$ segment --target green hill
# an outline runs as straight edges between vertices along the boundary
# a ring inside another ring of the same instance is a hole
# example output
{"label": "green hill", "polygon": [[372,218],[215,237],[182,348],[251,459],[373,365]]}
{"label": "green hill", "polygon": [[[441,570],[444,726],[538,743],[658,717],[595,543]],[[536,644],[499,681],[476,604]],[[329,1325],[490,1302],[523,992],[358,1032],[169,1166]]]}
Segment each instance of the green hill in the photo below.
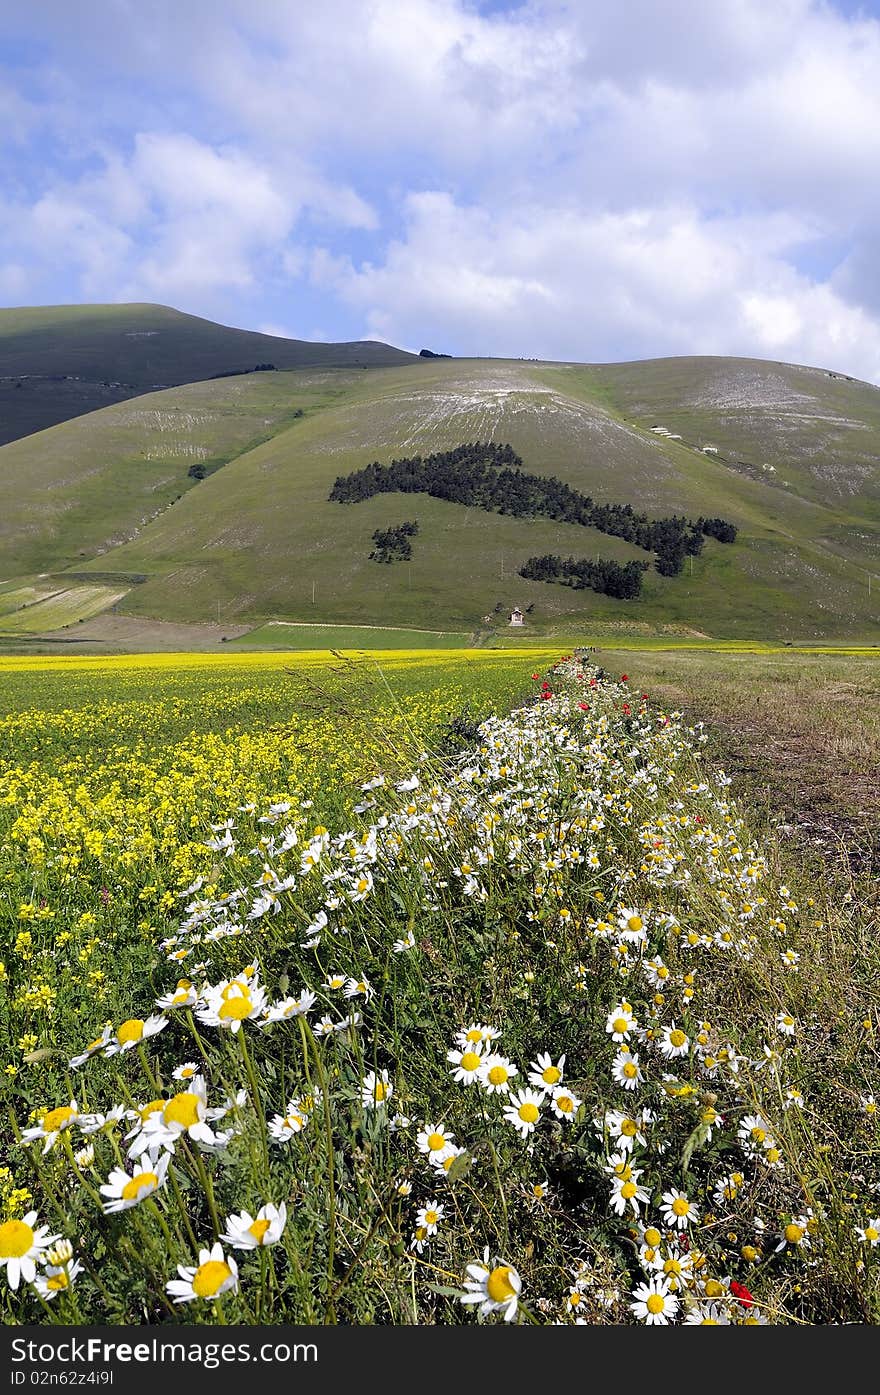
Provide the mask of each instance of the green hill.
{"label": "green hill", "polygon": [[252,369],[259,363],[273,363],[276,368],[380,366],[410,362],[414,356],[375,341],[333,344],[286,339],[223,326],[161,305],[121,304],[117,305],[76,305],[0,309],[0,445],[150,390],[211,378],[217,374]]}
{"label": "green hill", "polygon": [[[261,373],[174,388],[93,414],[0,449],[0,537],[6,577],[32,582],[37,573],[53,573],[43,586],[91,582],[129,591],[114,607],[119,613],[182,622],[211,620],[238,626],[274,619],[489,633],[505,624],[507,607],[534,605],[524,633],[569,633],[592,625],[650,632],[668,627],[724,637],[880,640],[880,635],[880,521],[880,395],[875,388],[812,369],[753,360],[684,359],[594,366],[491,360],[424,360],[400,367]],[[601,501],[628,503],[654,517],[674,512],[728,518],[740,529],[732,547],[707,539],[703,552],[675,578],[646,573],[641,599],[632,602],[518,577],[518,567],[535,553],[646,560],[646,553],[620,539],[572,524],[489,513],[418,494],[383,494],[352,505],[327,501],[335,478],[367,464],[487,439],[512,443],[528,471],[554,475]],[[373,531],[409,519],[420,522],[411,561],[380,566],[369,558]],[[208,475],[197,482],[188,473],[195,461]]]}

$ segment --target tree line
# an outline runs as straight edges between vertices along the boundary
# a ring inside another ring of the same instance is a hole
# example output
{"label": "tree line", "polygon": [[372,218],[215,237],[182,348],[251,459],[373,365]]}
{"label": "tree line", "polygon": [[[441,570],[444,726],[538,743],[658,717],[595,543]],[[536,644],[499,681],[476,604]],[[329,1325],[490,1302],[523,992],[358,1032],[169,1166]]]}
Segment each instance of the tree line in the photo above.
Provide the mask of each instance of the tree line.
{"label": "tree line", "polygon": [[385,492],[422,493],[449,501],[517,517],[542,517],[593,528],[655,553],[655,566],[662,575],[673,576],[681,573],[686,557],[700,554],[705,534],[731,544],[738,534],[734,523],[719,518],[690,520],[676,515],[654,520],[623,503],[600,503],[556,477],[532,474],[522,469],[522,459],[509,444],[480,441],[462,444],[449,451],[396,459],[386,466],[376,461],[359,470],[337,478],[329,496],[332,501],[352,504]]}

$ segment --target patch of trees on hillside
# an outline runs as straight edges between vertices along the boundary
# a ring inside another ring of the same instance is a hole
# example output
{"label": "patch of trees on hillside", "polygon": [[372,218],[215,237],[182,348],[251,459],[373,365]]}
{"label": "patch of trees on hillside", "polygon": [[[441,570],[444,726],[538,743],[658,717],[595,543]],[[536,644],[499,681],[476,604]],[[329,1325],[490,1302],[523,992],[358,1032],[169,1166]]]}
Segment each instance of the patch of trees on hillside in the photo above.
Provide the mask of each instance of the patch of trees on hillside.
{"label": "patch of trees on hillside", "polygon": [[529,558],[518,573],[527,579],[551,582],[555,581],[579,589],[589,588],[599,593],[622,599],[636,599],[641,591],[643,573],[648,569],[649,563],[641,561],[633,561],[623,564],[607,559],[563,559],[556,555],[549,554]]}
{"label": "patch of trees on hillside", "polygon": [[395,459],[385,466],[376,461],[348,475],[338,477],[329,496],[331,501],[354,503],[387,492],[422,493],[448,501],[522,518],[543,517],[587,527],[621,538],[655,555],[655,567],[665,577],[681,573],[686,556],[700,555],[706,534],[724,543],[733,543],[738,531],[733,523],[719,518],[691,520],[677,515],[653,520],[624,503],[600,503],[556,477],[532,474],[522,469],[522,459],[509,444],[476,441],[444,452]]}
{"label": "patch of trees on hillside", "polygon": [[418,521],[406,521],[401,524],[384,529],[376,529],[372,535],[375,546],[370,554],[370,559],[380,563],[390,563],[400,560],[409,560],[412,555],[411,537],[417,535],[419,528]]}

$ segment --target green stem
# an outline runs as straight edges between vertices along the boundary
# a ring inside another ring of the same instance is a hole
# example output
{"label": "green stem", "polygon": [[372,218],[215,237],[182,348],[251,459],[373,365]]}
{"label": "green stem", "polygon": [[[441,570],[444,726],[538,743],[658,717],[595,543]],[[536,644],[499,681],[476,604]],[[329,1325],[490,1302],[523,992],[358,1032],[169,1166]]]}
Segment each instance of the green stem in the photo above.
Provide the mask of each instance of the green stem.
{"label": "green stem", "polygon": [[244,1027],[239,1034],[242,1055],[250,1087],[251,1099],[258,1121],[263,1153],[263,1158],[267,1176],[269,1169],[269,1159],[268,1136],[265,1113],[261,1103],[260,1095],[252,1058],[246,1039]]}
{"label": "green stem", "polygon": [[303,1041],[304,1049],[311,1049],[321,1092],[327,1153],[328,1183],[328,1242],[327,1277],[328,1293],[325,1323],[334,1324],[336,1320],[334,1295],[331,1289],[335,1264],[336,1236],[335,1175],[335,1163],[329,1095],[326,1077],[317,1044],[312,1033],[307,1031],[302,1015],[297,1019]]}

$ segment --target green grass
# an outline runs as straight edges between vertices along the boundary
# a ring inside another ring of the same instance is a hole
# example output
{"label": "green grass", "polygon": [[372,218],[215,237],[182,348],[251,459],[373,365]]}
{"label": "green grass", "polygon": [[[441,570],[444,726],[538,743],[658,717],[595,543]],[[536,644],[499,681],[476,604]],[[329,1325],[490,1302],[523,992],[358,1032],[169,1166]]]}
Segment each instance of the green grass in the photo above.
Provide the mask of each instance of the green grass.
{"label": "green grass", "polygon": [[37,306],[0,310],[0,444],[153,389],[206,379],[229,370],[249,369],[262,362],[273,362],[278,369],[378,366],[409,361],[413,356],[378,342],[327,344],[280,338],[224,326],[159,305],[145,304]]}

